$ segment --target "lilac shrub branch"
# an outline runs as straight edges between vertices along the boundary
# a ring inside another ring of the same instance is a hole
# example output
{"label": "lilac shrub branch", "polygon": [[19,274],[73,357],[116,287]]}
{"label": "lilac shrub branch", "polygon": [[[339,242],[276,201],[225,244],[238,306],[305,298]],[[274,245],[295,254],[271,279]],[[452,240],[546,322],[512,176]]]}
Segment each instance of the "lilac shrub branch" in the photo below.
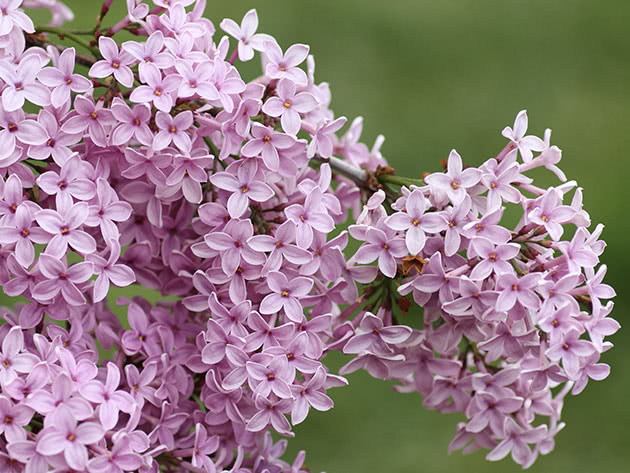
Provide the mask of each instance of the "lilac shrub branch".
{"label": "lilac shrub branch", "polygon": [[[606,379],[611,368],[600,360],[619,324],[611,317],[615,290],[604,282],[602,224],[594,226],[582,203],[582,189],[558,167],[562,154],[546,130],[543,139],[527,134],[528,118],[525,110],[502,133],[508,142],[495,157],[468,167],[454,149],[439,171],[418,178],[398,176],[381,154],[382,135],[371,148],[361,142],[362,118],[349,124],[330,109],[330,86],[315,81],[315,64],[307,45],[295,44],[283,50],[273,37],[259,32],[256,10],[249,11],[240,23],[224,18],[217,27],[203,16],[204,0],[128,0],[127,15],[102,35],[101,24],[114,1],[104,0],[94,29],[84,34],[63,29],[72,14],[59,0],[6,1],[0,19],[0,284],[6,296],[23,298],[2,312],[0,335],[0,471],[36,471],[248,473],[260,472],[305,473],[304,451],[290,464],[281,458],[287,441],[274,442],[271,432],[292,438],[292,427],[306,420],[311,409],[326,411],[334,406],[327,390],[349,384],[344,376],[362,368],[376,378],[394,380],[398,391],[420,393],[425,408],[461,415],[449,450],[487,449],[490,462],[509,456],[524,468],[553,450],[555,436],[564,426],[560,415],[565,398],[583,392],[589,381]],[[158,291],[166,299],[154,304],[137,295],[115,299],[116,289],[136,285]],[[559,184],[541,189],[526,173],[541,166],[556,174]],[[21,7],[50,9],[52,25],[36,27]],[[263,75],[246,82],[239,67],[259,55]],[[323,361],[334,350],[350,358],[336,374]],[[67,38],[93,54],[91,58],[56,42]],[[510,226],[502,216],[509,207],[519,213],[519,223]],[[113,39],[123,28],[137,35],[131,42]],[[76,64],[88,67],[87,73],[75,72]]]}

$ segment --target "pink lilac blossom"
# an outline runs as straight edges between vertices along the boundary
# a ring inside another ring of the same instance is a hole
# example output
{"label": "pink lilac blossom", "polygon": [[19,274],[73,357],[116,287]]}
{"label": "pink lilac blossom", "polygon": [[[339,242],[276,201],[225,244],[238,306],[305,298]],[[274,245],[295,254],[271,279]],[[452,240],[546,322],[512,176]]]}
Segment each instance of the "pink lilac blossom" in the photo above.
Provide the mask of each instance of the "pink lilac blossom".
{"label": "pink lilac blossom", "polygon": [[[177,473],[296,473],[306,471],[302,451],[290,465],[282,459],[286,441],[273,442],[271,432],[293,437],[292,426],[305,421],[312,410],[327,411],[334,406],[328,390],[349,384],[343,376],[362,368],[375,377],[393,381],[398,392],[419,392],[426,408],[463,415],[448,450],[485,448],[490,462],[508,456],[525,468],[552,450],[565,398],[608,376],[611,368],[603,361],[620,324],[610,316],[616,291],[604,282],[602,224],[591,227],[591,218],[582,205],[582,190],[558,166],[563,155],[546,130],[544,140],[528,134],[525,110],[503,132],[509,143],[490,160],[466,165],[455,149],[449,153],[445,170],[416,180],[393,175],[381,153],[382,135],[371,149],[360,141],[363,121],[359,116],[340,137],[347,119],[332,112],[330,86],[315,81],[314,61],[306,44],[289,45],[285,53],[273,37],[259,32],[256,10],[248,11],[240,24],[225,18],[219,26],[235,40],[218,36],[213,22],[203,17],[204,1],[185,0],[127,1],[128,15],[106,32],[95,29],[93,45],[80,51],[55,44],[55,34],[30,36],[36,29],[21,7],[47,7],[56,26],[73,17],[59,1],[0,0],[0,73],[2,96],[0,103],[0,282],[4,294],[23,298],[2,312],[0,339],[0,470],[17,472],[155,473],[165,468]],[[561,181],[556,187],[539,188],[527,173],[538,168],[550,169]],[[245,82],[239,61],[250,61],[259,52],[263,75]],[[336,375],[322,360],[332,350],[351,357]],[[140,295],[134,282],[165,297],[155,304]],[[135,40],[119,44],[122,30],[135,33]],[[100,18],[109,13],[113,0],[104,0]],[[87,77],[75,71],[77,63],[90,67]],[[504,213],[520,217],[516,225],[507,224]],[[116,287],[130,287],[124,298]]]}

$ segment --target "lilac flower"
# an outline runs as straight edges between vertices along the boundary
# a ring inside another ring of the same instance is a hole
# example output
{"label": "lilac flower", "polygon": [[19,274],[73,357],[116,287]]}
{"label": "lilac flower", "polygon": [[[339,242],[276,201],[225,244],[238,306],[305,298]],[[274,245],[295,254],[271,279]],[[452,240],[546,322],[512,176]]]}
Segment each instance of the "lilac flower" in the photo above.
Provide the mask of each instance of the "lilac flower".
{"label": "lilac flower", "polygon": [[552,343],[561,338],[563,334],[572,329],[580,330],[580,325],[574,315],[578,312],[569,304],[566,304],[558,310],[550,313],[539,321],[539,325],[541,329],[550,334],[550,339]]}
{"label": "lilac flower", "polygon": [[507,243],[511,238],[511,232],[497,223],[499,223],[502,217],[503,209],[501,208],[488,213],[481,218],[470,222],[464,226],[464,235],[471,239],[479,237],[485,237],[493,243],[497,245],[501,245]]}
{"label": "lilac flower", "polygon": [[174,434],[188,418],[187,414],[183,412],[174,412],[172,405],[165,401],[163,401],[160,418],[155,428],[149,435],[149,440],[153,442],[157,440],[162,444],[166,445],[167,449],[173,450],[175,445]]}
{"label": "lilac flower", "polygon": [[377,355],[386,354],[391,354],[392,350],[386,345],[391,344],[398,344],[408,339],[412,332],[411,328],[404,326],[391,326],[385,327],[381,319],[368,312],[364,316],[361,320],[358,333],[347,342],[342,349],[344,353],[358,353],[369,352]]}
{"label": "lilac flower", "polygon": [[599,352],[604,351],[604,344],[603,340],[605,336],[611,335],[617,332],[621,325],[615,320],[606,315],[612,310],[613,304],[611,300],[605,308],[600,308],[599,314],[594,314],[592,318],[586,323],[586,328],[589,334],[591,341]]}
{"label": "lilac flower", "polygon": [[40,437],[36,447],[37,452],[48,457],[62,453],[68,465],[75,470],[82,470],[86,468],[88,461],[88,452],[86,446],[98,443],[104,436],[104,430],[100,425],[94,422],[85,422],[78,425],[70,411],[66,411],[63,415],[59,416],[58,421],[55,426],[47,427],[40,433]]}
{"label": "lilac flower", "polygon": [[101,233],[105,240],[118,239],[120,233],[115,222],[124,222],[129,218],[132,212],[132,206],[127,202],[118,200],[114,191],[104,178],[97,179],[96,198],[89,207],[89,212],[84,224],[91,227],[100,227]]}
{"label": "lilac flower", "polygon": [[285,213],[289,221],[293,222],[296,227],[296,240],[298,247],[305,249],[311,246],[313,239],[313,232],[318,231],[324,233],[329,233],[334,227],[334,220],[326,213],[326,209],[322,205],[322,193],[320,189],[316,187],[306,198],[304,204],[293,204],[285,209]]}
{"label": "lilac flower", "polygon": [[536,207],[527,215],[531,222],[544,226],[550,236],[554,240],[559,240],[563,232],[563,228],[561,224],[570,221],[575,214],[575,210],[569,206],[558,205],[559,198],[558,193],[555,189],[549,189],[543,197],[539,207]]}
{"label": "lilac flower", "polygon": [[61,127],[56,117],[46,109],[42,109],[39,114],[38,120],[45,130],[47,135],[47,140],[42,144],[29,146],[27,154],[34,159],[40,160],[44,160],[52,155],[53,159],[58,166],[63,167],[68,159],[74,154],[69,147],[81,141],[81,136],[76,134],[68,134],[61,130]]}
{"label": "lilac flower", "polygon": [[45,471],[48,467],[48,463],[43,455],[39,454],[36,450],[37,441],[25,440],[8,444],[6,448],[12,458],[16,459],[26,465],[24,472],[27,473],[34,473],[40,471]]}
{"label": "lilac flower", "polygon": [[127,88],[132,88],[134,80],[133,74],[129,66],[135,61],[132,56],[125,52],[121,52],[114,40],[106,36],[99,37],[99,49],[104,59],[97,62],[91,67],[88,74],[93,77],[100,78],[104,78],[113,75],[117,81]]}
{"label": "lilac flower", "polygon": [[63,418],[69,411],[78,422],[90,418],[93,414],[93,409],[89,402],[86,400],[75,391],[72,380],[65,374],[61,373],[53,379],[50,392],[43,390],[38,390],[29,395],[26,401],[27,405],[39,413],[45,416],[45,427],[54,426],[59,422],[63,422]]}
{"label": "lilac flower", "polygon": [[130,166],[121,173],[126,179],[134,180],[146,175],[149,180],[157,186],[166,186],[166,176],[162,170],[168,167],[172,162],[173,158],[170,153],[162,152],[154,152],[152,148],[141,148],[137,151],[130,148],[125,148],[125,158]]}
{"label": "lilac flower", "polygon": [[[521,200],[521,193],[511,184],[517,182],[523,182],[521,171],[516,163],[506,157],[497,167],[493,174],[484,174],[481,178],[481,183],[488,189],[487,210],[491,211],[501,206],[502,201],[517,203]],[[515,149],[512,153],[516,153]]]}
{"label": "lilac flower", "polygon": [[[99,146],[107,146],[107,136],[105,128],[114,123],[114,119],[111,110],[104,108],[101,100],[95,103],[93,99],[82,96],[77,96],[74,104],[77,114],[68,119],[62,126],[62,131],[71,134],[76,134],[83,133],[87,128],[90,138]],[[36,145],[42,143],[32,143]]]}
{"label": "lilac flower", "polygon": [[147,40],[143,43],[132,41],[127,41],[122,44],[122,49],[136,59],[139,63],[139,70],[142,75],[144,68],[148,65],[154,65],[161,70],[166,69],[174,64],[173,57],[166,52],[163,52],[164,46],[164,36],[162,31],[158,30],[151,33]]}
{"label": "lilac flower", "polygon": [[594,353],[587,358],[582,362],[577,380],[571,394],[576,395],[582,392],[586,386],[589,378],[600,381],[608,377],[610,373],[610,366],[604,363],[598,363],[599,359],[599,353]]}
{"label": "lilac flower", "polygon": [[107,364],[107,377],[104,386],[100,381],[94,380],[90,381],[80,388],[81,394],[89,401],[99,405],[99,419],[103,427],[108,430],[112,429],[118,421],[119,411],[130,413],[135,409],[136,405],[134,399],[129,393],[117,389],[120,383],[120,370],[111,362]]}
{"label": "lilac flower", "polygon": [[4,158],[9,156],[16,150],[16,140],[29,145],[42,145],[48,139],[46,131],[40,124],[33,120],[25,118],[24,112],[17,110],[14,112],[9,112],[4,110],[0,110],[0,126],[4,129],[0,131],[0,158]]}
{"label": "lilac flower", "polygon": [[265,70],[265,75],[273,79],[279,79],[286,78],[298,85],[304,86],[308,84],[306,73],[297,66],[305,60],[309,51],[309,46],[302,44],[295,44],[288,48],[284,55],[278,44],[272,40],[264,40],[264,52],[268,61]]}
{"label": "lilac flower", "polygon": [[4,396],[0,396],[0,434],[3,434],[8,442],[14,442],[26,440],[26,431],[24,427],[29,424],[33,415],[33,410],[23,404],[14,405],[9,399]]}
{"label": "lilac flower", "polygon": [[347,120],[345,117],[340,117],[333,121],[324,120],[319,123],[313,133],[311,133],[312,139],[307,149],[307,154],[310,159],[317,153],[322,157],[329,158],[333,156],[334,152],[334,146],[336,137],[335,134],[341,127],[343,127]]}
{"label": "lilac flower", "polygon": [[16,27],[27,33],[34,33],[35,31],[32,20],[19,8],[22,3],[22,0],[0,0],[0,35],[7,35]]}
{"label": "lilac flower", "polygon": [[315,96],[307,92],[296,93],[296,84],[292,81],[288,79],[283,79],[279,81],[276,91],[277,97],[270,97],[262,108],[263,112],[272,117],[280,117],[283,130],[290,135],[295,135],[299,132],[301,125],[301,119],[300,114],[306,114],[312,111],[317,105],[317,100]]}
{"label": "lilac flower", "polygon": [[135,275],[132,269],[125,265],[116,263],[120,257],[121,251],[119,242],[115,239],[110,239],[109,244],[110,255],[106,261],[102,256],[94,254],[88,256],[86,260],[93,263],[94,267],[94,271],[98,276],[94,283],[93,299],[95,303],[104,299],[109,291],[110,286],[110,282],[119,287],[124,287],[128,286],[136,281]]}
{"label": "lilac flower", "polygon": [[156,354],[153,341],[156,334],[156,328],[149,325],[149,320],[144,310],[137,303],[131,303],[128,307],[128,312],[127,319],[131,329],[126,331],[121,338],[121,343],[122,347],[129,356],[137,353],[142,350],[149,354]]}
{"label": "lilac flower", "polygon": [[289,364],[286,356],[276,356],[271,359],[267,366],[265,365],[250,361],[246,362],[246,368],[250,379],[253,380],[255,395],[267,397],[272,393],[281,398],[287,399],[293,397],[290,387],[295,377],[295,370]]}
{"label": "lilac flower", "polygon": [[88,462],[88,470],[92,473],[122,473],[125,471],[136,471],[142,466],[142,459],[140,455],[133,452],[130,445],[131,441],[128,435],[123,435],[115,442],[110,452],[106,455],[100,455],[93,458]]}
{"label": "lilac flower", "polygon": [[218,95],[218,101],[223,107],[227,113],[232,113],[234,108],[234,101],[231,96],[244,92],[246,88],[245,84],[238,75],[231,74],[232,69],[230,65],[224,61],[217,58],[214,62],[214,66],[212,84]]}
{"label": "lilac flower", "polygon": [[270,346],[279,345],[293,336],[295,331],[294,324],[288,323],[278,326],[271,325],[267,322],[256,312],[251,312],[248,318],[248,323],[249,327],[252,332],[247,336],[245,349],[252,352],[262,346],[265,349]]}
{"label": "lilac flower", "polygon": [[141,79],[146,85],[142,85],[138,87],[134,88],[129,98],[132,102],[144,104],[152,103],[159,110],[166,113],[169,113],[174,103],[174,99],[173,95],[178,88],[182,78],[176,74],[170,74],[163,77],[159,69],[154,64],[146,64],[142,70],[141,74]]}
{"label": "lilac flower", "polygon": [[580,227],[576,231],[573,237],[570,241],[562,241],[557,244],[558,248],[566,259],[570,271],[577,272],[581,272],[581,267],[592,268],[598,263],[598,256],[593,252],[592,248],[587,245],[587,232],[584,228]]}
{"label": "lilac flower", "polygon": [[213,319],[208,319],[208,328],[205,334],[205,338],[206,344],[201,352],[201,358],[203,362],[208,365],[215,365],[224,359],[227,347],[229,345],[240,347],[244,346],[245,342],[242,338],[227,334],[227,333],[218,322]]}
{"label": "lilac flower", "polygon": [[390,278],[394,278],[397,270],[396,258],[401,258],[407,255],[407,249],[403,240],[395,236],[393,232],[387,228],[382,229],[374,228],[369,228],[366,235],[366,242],[357,252],[353,258],[360,263],[370,263],[377,259],[380,271],[386,276]]}
{"label": "lilac flower", "polygon": [[240,26],[233,20],[226,18],[221,21],[220,26],[226,33],[238,40],[238,56],[241,61],[248,61],[252,59],[254,55],[254,50],[259,51],[264,51],[264,41],[272,38],[265,34],[255,34],[258,27],[258,18],[256,10],[252,9],[247,12],[243,18]]}
{"label": "lilac flower", "polygon": [[59,211],[47,209],[38,211],[35,215],[35,219],[41,228],[53,235],[46,248],[46,253],[59,258],[65,254],[69,245],[74,249],[79,252],[87,255],[93,253],[96,249],[96,243],[93,237],[87,233],[79,229],[89,216],[89,207],[87,203],[83,202],[72,204],[62,201],[64,205],[59,207]]}
{"label": "lilac flower", "polygon": [[33,243],[44,244],[50,240],[50,235],[40,228],[34,225],[32,213],[28,206],[24,205],[19,205],[16,210],[13,225],[9,226],[0,226],[0,241],[3,245],[15,243],[15,255],[16,259],[24,268],[28,268],[34,262],[35,252]]}
{"label": "lilac flower", "polygon": [[470,404],[469,410],[470,420],[466,426],[466,430],[476,433],[481,431],[490,425],[493,431],[499,435],[502,433],[504,421],[507,415],[519,410],[523,403],[523,399],[515,396],[498,398],[488,393],[479,393]]}
{"label": "lilac flower", "polygon": [[220,444],[218,435],[209,436],[205,427],[200,424],[196,424],[195,429],[195,436],[193,448],[192,461],[193,466],[202,468],[206,471],[213,471],[215,467],[212,461],[208,456],[216,451]]}
{"label": "lilac flower", "polygon": [[94,270],[93,263],[87,262],[78,263],[68,267],[64,259],[47,254],[42,254],[39,258],[39,263],[41,272],[47,279],[37,284],[32,291],[34,298],[39,301],[49,301],[60,292],[68,304],[78,306],[86,303],[86,299],[76,285],[86,282],[92,275]]}
{"label": "lilac flower", "polygon": [[385,223],[389,228],[399,231],[405,231],[405,242],[410,254],[417,255],[424,247],[426,239],[425,232],[434,234],[446,229],[448,224],[444,220],[440,214],[425,214],[427,203],[421,190],[414,190],[407,198],[405,204],[405,211],[395,213],[386,219]]}
{"label": "lilac flower", "polygon": [[156,114],[156,124],[160,130],[155,136],[153,142],[153,148],[158,151],[164,149],[173,142],[180,150],[185,152],[190,150],[191,144],[190,138],[186,132],[193,124],[193,117],[192,112],[188,111],[181,112],[173,118],[167,113],[161,111]]}
{"label": "lilac flower", "polygon": [[255,399],[255,404],[258,411],[248,422],[246,426],[247,431],[258,432],[264,429],[267,425],[271,424],[276,431],[284,435],[291,436],[290,426],[284,414],[291,410],[292,400],[288,399],[281,399],[275,400],[258,395]]}
{"label": "lilac flower", "polygon": [[447,165],[447,173],[434,173],[424,178],[425,182],[437,191],[445,193],[455,207],[462,203],[467,194],[467,190],[477,184],[480,180],[482,175],[480,170],[472,168],[463,170],[462,160],[459,154],[453,149],[449,155]]}
{"label": "lilac flower", "polygon": [[333,400],[321,391],[325,384],[326,380],[326,374],[323,368],[318,368],[315,374],[306,382],[301,386],[293,386],[291,387],[295,401],[291,414],[291,420],[294,425],[301,423],[306,417],[311,406],[320,411],[327,411],[333,407]]}
{"label": "lilac flower", "polygon": [[262,264],[264,261],[264,256],[252,250],[247,244],[248,239],[253,235],[253,227],[250,221],[246,220],[232,220],[225,227],[224,232],[220,232],[209,234],[205,241],[208,246],[215,250],[224,252],[221,261],[221,266],[226,276],[231,276],[234,274],[241,263],[241,258],[251,264]]}
{"label": "lilac flower", "polygon": [[5,82],[6,86],[2,92],[2,103],[4,110],[9,112],[18,110],[24,106],[25,100],[29,101],[36,105],[45,106],[50,104],[50,91],[43,85],[34,81],[41,71],[41,60],[35,55],[26,55],[17,66],[5,61],[0,61],[0,78]]}
{"label": "lilac flower", "polygon": [[214,174],[210,179],[213,185],[221,189],[231,192],[227,205],[229,213],[232,218],[240,218],[246,211],[249,205],[250,200],[257,202],[264,202],[270,199],[274,194],[273,190],[261,179],[261,175],[258,171],[258,165],[255,159],[250,159],[240,163],[234,174],[229,172],[222,172]]}
{"label": "lilac flower", "polygon": [[577,379],[580,366],[580,359],[590,356],[595,352],[595,348],[592,343],[586,340],[581,340],[579,330],[572,329],[564,333],[563,336],[554,343],[552,343],[546,353],[549,358],[554,361],[562,361],[562,365],[568,377],[573,380]]}
{"label": "lilac flower", "polygon": [[213,81],[214,71],[214,67],[213,63],[206,61],[196,64],[193,69],[193,64],[186,61],[180,60],[175,63],[175,66],[182,79],[176,96],[185,98],[197,95],[208,100],[219,100],[219,93]]}
{"label": "lilac flower", "polygon": [[257,123],[252,124],[252,131],[253,139],[247,142],[243,147],[241,152],[244,156],[249,157],[261,156],[267,168],[271,171],[277,171],[280,165],[279,158],[279,151],[288,148],[294,144],[295,139],[288,135],[276,132],[272,129]]}
{"label": "lilac flower", "polygon": [[4,390],[12,399],[16,400],[23,401],[32,394],[40,391],[47,383],[48,385],[50,375],[48,366],[44,361],[35,365],[25,378],[20,377],[16,378],[13,382],[8,385],[4,386]]}
{"label": "lilac flower", "polygon": [[287,260],[295,264],[304,264],[310,262],[312,258],[309,252],[295,245],[295,225],[290,221],[286,221],[277,228],[273,236],[267,235],[253,235],[247,242],[248,246],[254,250],[260,252],[270,252],[263,270],[266,274],[270,271],[278,271],[282,265],[283,260]]}
{"label": "lilac flower", "polygon": [[59,174],[54,171],[48,171],[40,175],[36,181],[39,187],[45,192],[50,195],[55,195],[58,208],[70,207],[74,203],[73,198],[86,201],[94,197],[96,193],[96,185],[90,180],[85,178],[81,168],[81,160],[77,157],[71,157],[64,165],[61,169]]}
{"label": "lilac flower", "polygon": [[513,128],[509,127],[505,127],[502,132],[502,135],[512,141],[518,148],[521,154],[523,161],[527,162],[531,161],[533,155],[532,151],[543,151],[545,148],[544,142],[539,138],[533,135],[525,136],[528,125],[527,110],[522,110],[516,117]]}
{"label": "lilac flower", "polygon": [[541,275],[534,273],[525,275],[520,278],[511,273],[502,273],[497,280],[497,289],[500,291],[496,308],[502,312],[506,312],[512,308],[518,301],[525,307],[532,309],[537,309],[540,305],[540,300],[533,290],[537,285]]}
{"label": "lilac flower", "polygon": [[517,463],[523,466],[528,464],[532,455],[532,451],[528,445],[530,443],[536,443],[540,441],[545,437],[547,430],[547,425],[541,425],[532,429],[525,429],[519,425],[510,417],[506,417],[504,421],[503,430],[504,439],[486,456],[486,460],[495,461],[503,458],[511,452],[513,460]]}
{"label": "lilac flower", "polygon": [[157,370],[157,363],[150,363],[140,372],[136,366],[129,364],[125,366],[125,371],[127,384],[130,388],[130,392],[133,397],[135,402],[139,409],[141,410],[146,400],[150,401],[152,404],[157,405],[157,400],[155,396],[156,390],[152,385],[152,383],[156,376]]}
{"label": "lilac flower", "polygon": [[313,281],[309,278],[301,277],[297,277],[290,280],[282,273],[278,272],[270,272],[267,277],[267,283],[272,292],[263,299],[260,305],[260,312],[264,314],[270,314],[275,313],[283,309],[288,318],[292,321],[298,323],[302,322],[304,318],[303,309],[299,299],[307,295],[311,290],[313,286]]}
{"label": "lilac flower", "polygon": [[[127,144],[133,137],[143,145],[150,146],[153,141],[153,135],[148,124],[151,117],[151,111],[149,106],[144,103],[137,105],[132,109],[125,102],[116,100],[111,108],[112,113],[114,117],[119,123],[113,131],[111,137],[112,145],[119,146]],[[124,153],[127,157],[127,151],[134,152],[131,148]]]}
{"label": "lilac flower", "polygon": [[22,353],[24,350],[24,336],[20,326],[16,326],[11,328],[2,341],[2,350],[0,353],[0,384],[4,386],[8,385],[18,377],[18,373],[28,373],[39,361],[36,356],[29,353]]}
{"label": "lilac flower", "polygon": [[208,174],[205,170],[213,162],[213,156],[207,154],[202,150],[198,150],[199,155],[175,155],[174,160],[175,164],[174,168],[167,178],[166,185],[169,186],[167,192],[170,194],[174,193],[181,189],[184,197],[187,201],[193,204],[200,204],[203,198],[203,192],[201,184],[208,180]]}
{"label": "lilac flower", "polygon": [[71,100],[71,91],[77,93],[83,93],[89,91],[92,86],[91,82],[80,74],[74,74],[76,52],[74,48],[66,48],[59,56],[56,67],[47,67],[41,70],[37,78],[45,85],[53,89],[51,95],[50,100],[52,105],[58,109]]}
{"label": "lilac flower", "polygon": [[480,237],[472,239],[471,246],[475,253],[482,259],[473,269],[469,277],[474,280],[481,280],[485,279],[493,272],[498,275],[506,273],[510,274],[513,273],[513,269],[509,261],[516,257],[520,250],[519,244],[511,243],[496,245],[486,238]]}

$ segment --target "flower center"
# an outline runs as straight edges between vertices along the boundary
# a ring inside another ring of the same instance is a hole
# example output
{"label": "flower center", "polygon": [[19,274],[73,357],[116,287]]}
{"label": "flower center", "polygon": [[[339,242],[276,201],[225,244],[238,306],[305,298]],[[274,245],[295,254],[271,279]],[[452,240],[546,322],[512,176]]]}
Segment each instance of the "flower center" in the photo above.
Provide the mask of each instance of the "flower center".
{"label": "flower center", "polygon": [[281,292],[281,297],[285,297],[285,298],[289,296],[289,291],[285,289]]}
{"label": "flower center", "polygon": [[290,101],[288,100],[286,100],[283,104],[284,108],[289,109],[291,106],[292,105]]}

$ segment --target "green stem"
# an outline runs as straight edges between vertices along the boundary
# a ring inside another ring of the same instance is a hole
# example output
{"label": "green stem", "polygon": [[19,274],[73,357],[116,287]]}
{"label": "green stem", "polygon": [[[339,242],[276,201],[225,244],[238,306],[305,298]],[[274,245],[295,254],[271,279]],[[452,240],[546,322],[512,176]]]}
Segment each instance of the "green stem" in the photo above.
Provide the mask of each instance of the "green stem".
{"label": "green stem", "polygon": [[74,33],[67,32],[59,28],[43,26],[37,26],[35,30],[39,33],[49,33],[57,35],[61,39],[67,38],[80,45],[89,51],[96,58],[100,58],[100,55],[97,49],[91,46],[90,43],[86,41],[78,35]]}
{"label": "green stem", "polygon": [[416,179],[386,174],[378,176],[379,182],[383,184],[387,183],[396,185],[405,186],[415,185],[416,186],[423,186],[424,184],[423,179]]}

